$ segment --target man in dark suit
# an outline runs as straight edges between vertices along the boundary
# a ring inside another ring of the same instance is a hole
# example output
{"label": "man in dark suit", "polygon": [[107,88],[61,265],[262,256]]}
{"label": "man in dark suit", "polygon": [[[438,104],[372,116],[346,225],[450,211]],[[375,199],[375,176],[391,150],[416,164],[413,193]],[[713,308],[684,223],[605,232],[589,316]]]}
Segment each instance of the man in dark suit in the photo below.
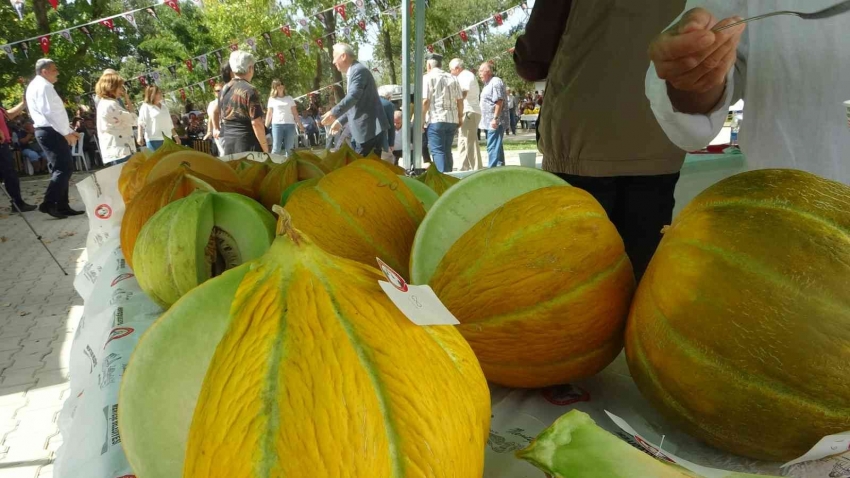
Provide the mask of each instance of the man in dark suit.
{"label": "man in dark suit", "polygon": [[329,112],[324,115],[321,121],[322,125],[331,126],[331,133],[336,133],[348,122],[352,134],[352,138],[356,143],[355,151],[364,156],[374,152],[379,156],[389,127],[386,116],[380,101],[375,81],[369,69],[358,62],[351,46],[340,43],[333,46],[333,63],[340,72],[347,75],[348,90],[346,96]]}

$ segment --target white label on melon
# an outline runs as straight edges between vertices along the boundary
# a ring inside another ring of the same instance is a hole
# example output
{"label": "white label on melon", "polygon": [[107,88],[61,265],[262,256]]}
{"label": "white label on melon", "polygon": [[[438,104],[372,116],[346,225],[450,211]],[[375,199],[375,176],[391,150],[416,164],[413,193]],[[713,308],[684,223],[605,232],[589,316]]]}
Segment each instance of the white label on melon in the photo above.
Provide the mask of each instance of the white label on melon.
{"label": "white label on melon", "polygon": [[460,323],[444,305],[428,285],[410,285],[395,271],[378,257],[377,259],[379,267],[389,282],[377,281],[390,299],[405,316],[413,323],[421,326],[442,325],[456,325]]}
{"label": "white label on melon", "polygon": [[823,438],[810,450],[802,456],[783,465],[782,468],[809,461],[819,460],[826,457],[839,454],[850,451],[850,431],[839,434],[827,436]]}

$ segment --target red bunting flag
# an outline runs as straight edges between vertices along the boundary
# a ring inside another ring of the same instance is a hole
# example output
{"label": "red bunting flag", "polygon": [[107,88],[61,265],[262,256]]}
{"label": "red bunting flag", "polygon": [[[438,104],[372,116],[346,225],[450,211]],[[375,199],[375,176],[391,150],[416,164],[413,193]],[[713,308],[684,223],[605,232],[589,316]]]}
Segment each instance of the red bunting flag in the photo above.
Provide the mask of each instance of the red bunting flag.
{"label": "red bunting flag", "polygon": [[429,52],[430,53],[434,53],[434,46],[432,45],[427,45],[426,47]]}
{"label": "red bunting flag", "polygon": [[209,83],[210,87],[214,88],[215,86],[216,81],[215,78],[210,78],[208,81],[208,85]]}
{"label": "red bunting flag", "polygon": [[186,99],[186,94],[184,89],[182,88],[180,88],[179,92],[181,96],[181,98],[184,102]]}
{"label": "red bunting flag", "polygon": [[186,58],[185,63],[189,72],[192,72],[193,70],[193,66],[192,59],[187,59]]}
{"label": "red bunting flag", "polygon": [[366,29],[366,24],[364,20],[360,20],[358,23],[359,27],[363,30],[365,31]]}
{"label": "red bunting flag", "polygon": [[281,32],[285,34],[286,36],[291,38],[291,30],[290,25],[285,25],[280,28]]}
{"label": "red bunting flag", "polygon": [[48,0],[51,6],[56,10],[58,9],[58,0]]}
{"label": "red bunting flag", "polygon": [[110,31],[114,31],[114,23],[112,19],[104,19],[106,20],[101,20],[99,23],[103,25],[109,29]]}
{"label": "red bunting flag", "polygon": [[276,55],[281,64],[285,64],[286,60],[284,54],[280,52],[279,51]]}
{"label": "red bunting flag", "polygon": [[146,76],[142,75],[137,78],[141,86],[145,87],[147,86],[147,82],[145,77]]}
{"label": "red bunting flag", "polygon": [[468,35],[466,31],[461,31],[459,34],[459,35],[462,40],[462,41],[467,42],[468,40]]}
{"label": "red bunting flag", "polygon": [[346,4],[341,4],[334,7],[334,10],[341,16],[343,20],[347,20],[346,9]]}
{"label": "red bunting flag", "polygon": [[166,0],[164,3],[170,7],[179,15],[181,14],[181,11],[178,3],[177,0]]}
{"label": "red bunting flag", "polygon": [[239,44],[234,43],[230,44],[230,49],[231,51],[235,51],[238,50],[238,45]]}
{"label": "red bunting flag", "polygon": [[44,54],[46,57],[49,53],[50,47],[50,35],[46,35],[39,38],[39,43]]}
{"label": "red bunting flag", "polygon": [[319,48],[323,48],[323,39],[321,38],[317,38],[315,41]]}
{"label": "red bunting flag", "polygon": [[500,27],[503,23],[503,18],[501,13],[497,13],[494,17],[496,25]]}

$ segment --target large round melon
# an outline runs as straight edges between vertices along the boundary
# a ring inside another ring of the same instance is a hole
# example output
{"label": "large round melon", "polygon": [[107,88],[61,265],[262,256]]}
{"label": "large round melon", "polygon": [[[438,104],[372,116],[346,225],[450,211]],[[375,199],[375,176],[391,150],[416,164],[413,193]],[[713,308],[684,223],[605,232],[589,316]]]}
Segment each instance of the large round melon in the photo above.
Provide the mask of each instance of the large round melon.
{"label": "large round melon", "polygon": [[[634,275],[621,238],[599,203],[586,191],[565,185],[534,190],[510,200],[480,220],[452,245],[440,262],[428,284],[462,324],[457,327],[473,348],[489,381],[505,386],[534,388],[564,383],[594,375],[610,363],[622,349],[622,336],[634,287]],[[462,188],[463,181],[452,188]]]}
{"label": "large round melon", "polygon": [[119,403],[122,440],[128,458],[138,478],[295,477],[408,478],[450,475],[457,478],[481,478],[483,470],[484,449],[489,432],[490,408],[488,387],[470,347],[452,326],[419,327],[404,317],[377,284],[382,275],[377,269],[328,254],[282,220],[277,231],[281,233],[265,256],[204,283],[180,299],[142,338],[123,377]]}
{"label": "large round melon", "polygon": [[800,456],[824,436],[850,430],[850,190],[848,186],[795,170],[764,170],[742,173],[716,184],[691,201],[667,231],[642,280],[633,303],[626,334],[626,352],[631,373],[643,394],[689,433],[723,450],[757,459],[786,460]]}

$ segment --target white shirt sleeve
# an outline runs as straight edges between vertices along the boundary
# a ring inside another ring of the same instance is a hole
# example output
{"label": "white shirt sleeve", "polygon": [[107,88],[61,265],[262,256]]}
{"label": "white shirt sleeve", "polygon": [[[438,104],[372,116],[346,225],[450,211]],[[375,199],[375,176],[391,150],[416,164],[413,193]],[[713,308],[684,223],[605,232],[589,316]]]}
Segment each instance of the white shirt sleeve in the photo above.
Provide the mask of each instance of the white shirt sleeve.
{"label": "white shirt sleeve", "polygon": [[[666,81],[659,79],[654,64],[650,63],[645,80],[645,93],[650,102],[651,108],[658,122],[671,141],[686,152],[702,149],[712,141],[720,132],[728,115],[729,107],[735,102],[743,97],[743,87],[746,75],[746,61],[748,49],[748,36],[745,31],[739,46],[737,62],[727,76],[726,90],[716,106],[707,114],[687,114],[675,110],[669,98]],[[708,9],[719,19],[737,15],[747,18],[746,1],[702,1],[688,0],[685,11],[698,6]],[[678,22],[681,16],[672,23]]]}
{"label": "white shirt sleeve", "polygon": [[137,124],[139,128],[145,128],[148,120],[148,109],[146,104],[143,104],[139,110],[138,120],[138,124]]}

